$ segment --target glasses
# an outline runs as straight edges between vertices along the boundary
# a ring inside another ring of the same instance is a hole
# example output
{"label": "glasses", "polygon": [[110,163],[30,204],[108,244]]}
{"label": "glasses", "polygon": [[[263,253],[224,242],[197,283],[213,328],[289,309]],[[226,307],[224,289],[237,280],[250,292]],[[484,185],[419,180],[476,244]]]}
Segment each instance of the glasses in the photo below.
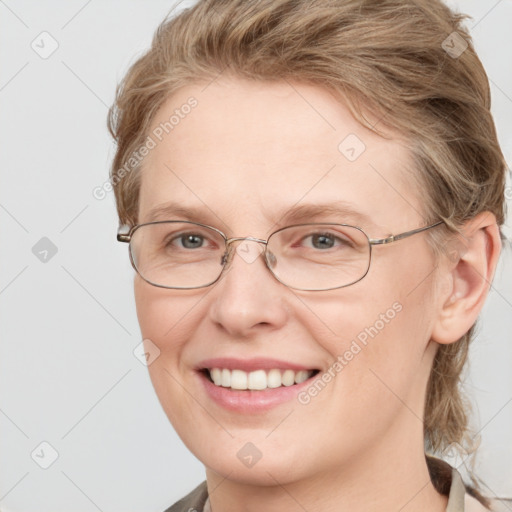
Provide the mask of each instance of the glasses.
{"label": "glasses", "polygon": [[159,287],[173,289],[193,289],[207,287],[218,281],[231,258],[233,242],[250,241],[260,244],[257,254],[246,244],[238,246],[237,253],[249,263],[262,254],[266,266],[278,281],[293,289],[307,291],[322,291],[346,287],[363,279],[369,271],[373,246],[388,244],[441,225],[443,221],[427,226],[379,239],[370,239],[361,228],[345,224],[329,223],[311,223],[288,226],[275,231],[265,240],[252,237],[240,237],[230,238],[214,227],[199,223],[177,220],[151,222],[133,226],[128,233],[118,233],[117,241],[129,243],[130,262],[138,274],[149,284]]}

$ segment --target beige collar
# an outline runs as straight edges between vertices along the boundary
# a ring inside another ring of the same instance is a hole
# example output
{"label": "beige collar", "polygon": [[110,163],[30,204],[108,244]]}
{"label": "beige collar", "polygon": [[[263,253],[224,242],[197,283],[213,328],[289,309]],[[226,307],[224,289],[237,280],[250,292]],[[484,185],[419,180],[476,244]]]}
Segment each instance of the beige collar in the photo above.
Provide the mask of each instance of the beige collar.
{"label": "beige collar", "polygon": [[488,509],[482,505],[479,501],[467,493],[461,476],[455,468],[452,468],[452,480],[450,489],[448,505],[447,504],[446,512],[488,512]]}

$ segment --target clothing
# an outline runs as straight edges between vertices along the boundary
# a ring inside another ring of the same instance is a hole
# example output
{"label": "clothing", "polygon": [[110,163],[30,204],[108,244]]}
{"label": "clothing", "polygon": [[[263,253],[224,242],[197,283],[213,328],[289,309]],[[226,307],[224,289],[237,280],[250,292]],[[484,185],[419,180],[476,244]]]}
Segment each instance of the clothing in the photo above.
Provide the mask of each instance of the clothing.
{"label": "clothing", "polygon": [[[459,473],[456,469],[451,468],[451,481],[446,483],[449,487],[448,502],[446,512],[487,512],[490,510],[485,507],[476,499],[467,493],[463,480]],[[204,481],[190,493],[172,506],[165,510],[165,512],[211,512],[208,496],[206,481]]]}

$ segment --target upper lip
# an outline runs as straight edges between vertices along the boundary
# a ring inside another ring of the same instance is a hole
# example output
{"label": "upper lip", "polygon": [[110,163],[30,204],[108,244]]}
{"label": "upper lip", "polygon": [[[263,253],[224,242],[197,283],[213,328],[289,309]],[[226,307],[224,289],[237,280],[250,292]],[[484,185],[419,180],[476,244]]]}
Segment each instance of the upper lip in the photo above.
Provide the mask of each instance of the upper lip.
{"label": "upper lip", "polygon": [[201,361],[196,368],[199,370],[210,369],[214,368],[237,369],[249,372],[263,369],[267,370],[274,369],[290,369],[295,371],[316,369],[312,367],[281,360],[269,358],[257,358],[245,359],[220,357],[218,358],[213,358]]}

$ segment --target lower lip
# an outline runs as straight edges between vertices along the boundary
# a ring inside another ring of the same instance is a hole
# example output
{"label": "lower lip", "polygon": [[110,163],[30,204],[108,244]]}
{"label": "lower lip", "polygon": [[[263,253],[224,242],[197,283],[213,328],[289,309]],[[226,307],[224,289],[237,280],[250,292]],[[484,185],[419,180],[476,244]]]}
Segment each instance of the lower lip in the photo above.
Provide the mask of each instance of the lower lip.
{"label": "lower lip", "polygon": [[215,385],[203,372],[198,372],[199,377],[207,393],[212,400],[223,408],[241,413],[254,413],[263,412],[282,404],[296,399],[299,392],[310,385],[312,381],[316,378],[316,374],[300,384],[295,384],[291,386],[283,386],[276,388],[268,388],[264,390],[233,390],[229,388]]}

